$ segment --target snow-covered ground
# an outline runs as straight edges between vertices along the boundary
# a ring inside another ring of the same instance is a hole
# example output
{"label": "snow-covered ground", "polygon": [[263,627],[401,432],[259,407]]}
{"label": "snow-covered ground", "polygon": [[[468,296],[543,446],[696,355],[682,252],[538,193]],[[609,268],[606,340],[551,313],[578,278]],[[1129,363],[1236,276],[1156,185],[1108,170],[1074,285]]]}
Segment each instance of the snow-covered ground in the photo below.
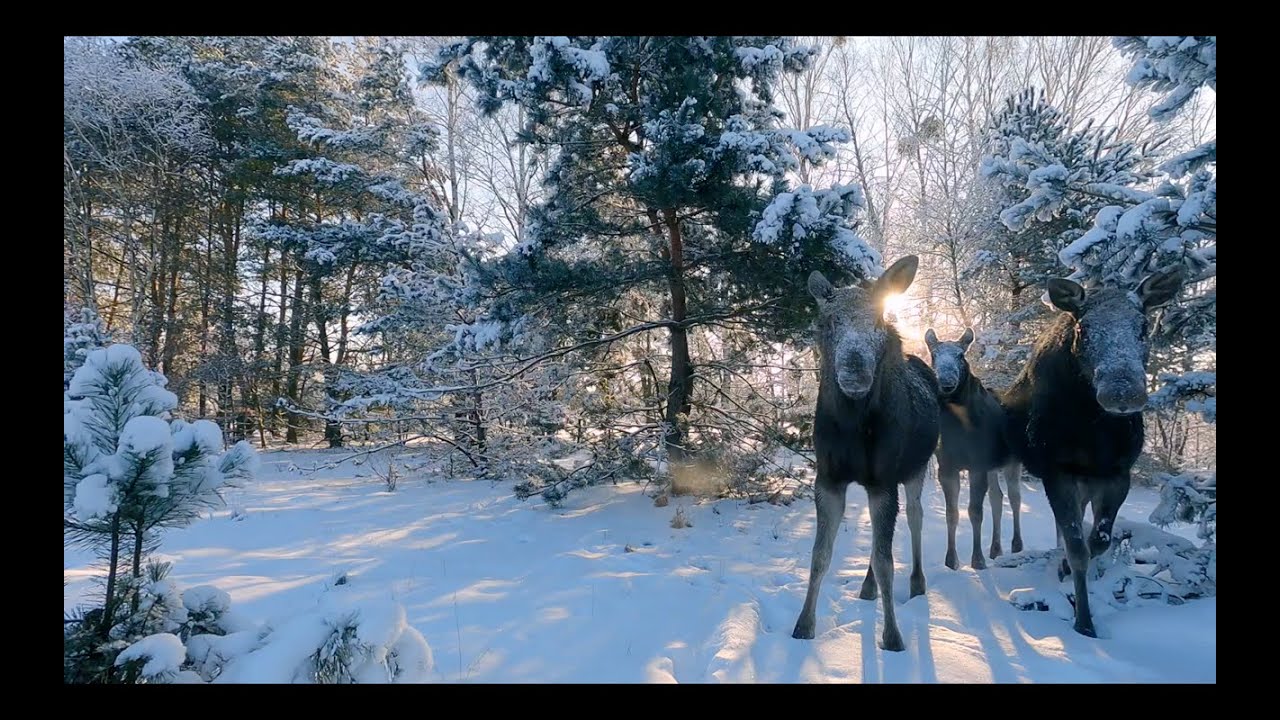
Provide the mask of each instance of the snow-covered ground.
{"label": "snow-covered ground", "polygon": [[[809,499],[787,506],[727,500],[700,503],[680,497],[660,509],[632,484],[577,490],[560,510],[512,497],[508,484],[403,478],[392,493],[365,467],[344,466],[310,475],[292,471],[332,457],[323,453],[273,452],[264,454],[259,481],[228,496],[233,508],[165,536],[160,555],[175,562],[173,578],[182,587],[209,583],[230,593],[234,611],[251,619],[282,621],[314,606],[337,574],[348,572],[350,593],[398,600],[434,650],[434,679],[449,682],[1216,682],[1216,599],[1118,610],[1094,607],[1101,640],[1082,637],[1053,612],[1017,611],[1007,600],[1017,588],[1057,589],[1057,578],[1045,564],[951,571],[942,564],[946,541],[943,499],[935,480],[926,487],[924,532],[928,595],[907,600],[910,543],[904,516],[895,537],[895,601],[907,652],[887,654],[876,646],[882,627],[880,604],[856,598],[869,559],[870,527],[864,492],[854,488],[819,605],[817,639],[802,642],[789,636],[805,596],[815,514]],[[1024,483],[1022,525],[1028,550],[1054,547],[1051,513],[1038,483]],[[67,610],[95,588],[89,555],[69,550],[65,552]],[[1153,490],[1134,488],[1120,516],[1143,521],[1158,501]],[[970,529],[963,512],[957,540],[962,562],[969,556]],[[682,508],[692,527],[672,529],[676,508]],[[1005,548],[1012,534],[1007,503],[1003,520]]]}

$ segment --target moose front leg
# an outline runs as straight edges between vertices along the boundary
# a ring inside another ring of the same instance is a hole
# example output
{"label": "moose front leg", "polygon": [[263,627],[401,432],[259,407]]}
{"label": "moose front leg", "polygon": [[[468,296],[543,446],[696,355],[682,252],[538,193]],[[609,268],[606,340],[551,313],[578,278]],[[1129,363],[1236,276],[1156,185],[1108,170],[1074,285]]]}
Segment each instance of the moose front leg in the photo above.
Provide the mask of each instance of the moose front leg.
{"label": "moose front leg", "polygon": [[847,484],[832,489],[820,478],[815,487],[816,518],[816,529],[808,587],[802,611],[793,630],[793,639],[812,639],[815,635],[817,598],[825,575],[829,568],[836,536],[846,505]]}
{"label": "moose front leg", "polygon": [[1088,539],[1088,543],[1091,557],[1097,557],[1107,550],[1113,542],[1115,520],[1119,510],[1130,490],[1131,484],[1130,478],[1126,475],[1097,483],[1093,493],[1094,523]]}
{"label": "moose front leg", "polygon": [[1044,479],[1044,486],[1057,525],[1060,529],[1065,547],[1066,561],[1073,577],[1075,597],[1075,618],[1074,629],[1080,634],[1096,638],[1097,634],[1093,624],[1090,610],[1087,583],[1087,569],[1090,558],[1083,534],[1083,515],[1074,481],[1070,479]]}
{"label": "moose front leg", "polygon": [[888,651],[904,651],[905,647],[896,620],[893,596],[893,573],[892,542],[898,507],[897,485],[887,489],[868,489],[868,495],[873,534],[871,566],[868,577],[872,577],[872,570],[881,600],[884,617],[884,626],[882,634],[882,648]]}

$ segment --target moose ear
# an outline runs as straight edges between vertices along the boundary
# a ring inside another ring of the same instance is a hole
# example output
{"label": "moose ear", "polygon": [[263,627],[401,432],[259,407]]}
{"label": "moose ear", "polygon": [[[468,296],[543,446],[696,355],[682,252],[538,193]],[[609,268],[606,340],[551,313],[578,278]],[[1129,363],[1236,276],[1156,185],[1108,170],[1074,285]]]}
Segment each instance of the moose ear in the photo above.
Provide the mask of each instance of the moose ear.
{"label": "moose ear", "polygon": [[1080,285],[1070,280],[1059,278],[1055,278],[1048,281],[1048,292],[1051,303],[1059,309],[1077,315],[1082,311],[1085,299],[1085,289]]}
{"label": "moose ear", "polygon": [[873,289],[874,296],[881,297],[905,292],[914,280],[918,267],[918,257],[914,255],[908,255],[893,263],[876,282]]}
{"label": "moose ear", "polygon": [[1140,284],[1137,290],[1137,295],[1144,311],[1149,311],[1170,302],[1181,288],[1183,283],[1183,271],[1180,266],[1169,270],[1151,275]]}
{"label": "moose ear", "polygon": [[833,298],[835,290],[831,284],[820,271],[815,270],[810,275],[808,281],[809,292],[820,302],[827,302]]}
{"label": "moose ear", "polygon": [[932,350],[938,343],[938,339],[935,331],[930,327],[926,332],[924,338],[927,346]]}
{"label": "moose ear", "polygon": [[966,350],[973,341],[975,336],[973,330],[970,328],[966,328],[965,332],[959,340],[959,344]]}

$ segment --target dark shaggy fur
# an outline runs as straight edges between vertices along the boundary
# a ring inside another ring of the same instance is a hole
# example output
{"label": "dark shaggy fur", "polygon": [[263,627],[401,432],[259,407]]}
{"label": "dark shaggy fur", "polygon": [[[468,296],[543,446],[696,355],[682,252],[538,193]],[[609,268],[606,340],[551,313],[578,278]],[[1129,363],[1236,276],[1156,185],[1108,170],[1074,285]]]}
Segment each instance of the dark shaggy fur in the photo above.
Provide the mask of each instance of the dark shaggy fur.
{"label": "dark shaggy fur", "polygon": [[1002,554],[1001,527],[1003,500],[997,470],[1003,472],[1013,512],[1013,552],[1022,551],[1020,521],[1020,468],[1007,440],[1005,410],[999,398],[973,374],[964,356],[974,336],[971,328],[956,342],[942,342],[930,328],[925,337],[940,384],[940,440],[937,452],[940,484],[944,492],[948,530],[948,544],[944,564],[953,569],[959,568],[955,540],[958,522],[959,472],[968,471],[970,486],[968,511],[973,531],[971,565],[977,569],[985,568],[981,544],[984,495],[990,499],[992,516],[992,536],[990,555],[993,559]]}
{"label": "dark shaggy fur", "polygon": [[820,386],[815,418],[817,528],[805,605],[793,631],[793,638],[814,638],[816,602],[822,581],[830,563],[836,532],[844,514],[848,486],[855,482],[867,490],[872,523],[874,553],[860,593],[864,600],[882,596],[885,620],[881,647],[899,652],[905,648],[895,618],[892,596],[892,540],[898,509],[898,485],[907,484],[907,514],[913,542],[913,566],[910,583],[912,597],[926,591],[921,561],[920,532],[922,521],[921,492],[924,471],[938,440],[937,384],[932,369],[917,357],[904,355],[898,332],[882,318],[883,300],[890,294],[906,290],[914,276],[917,258],[909,256],[892,265],[879,280],[869,286],[835,289],[816,271],[810,278],[810,289],[819,302]]}
{"label": "dark shaggy fur", "polygon": [[[1086,578],[1089,560],[1109,548],[1115,518],[1130,489],[1130,471],[1141,451],[1145,434],[1141,410],[1146,403],[1147,313],[1172,299],[1182,284],[1180,271],[1152,275],[1140,284],[1135,294],[1108,287],[1088,291],[1067,279],[1049,282],[1050,300],[1064,312],[1041,336],[1030,360],[1005,396],[1012,449],[1031,473],[1042,479],[1066,555],[1060,575],[1072,574],[1075,588],[1075,631],[1096,638],[1089,605]],[[1087,540],[1083,528],[1084,505],[1092,504],[1094,522]]]}

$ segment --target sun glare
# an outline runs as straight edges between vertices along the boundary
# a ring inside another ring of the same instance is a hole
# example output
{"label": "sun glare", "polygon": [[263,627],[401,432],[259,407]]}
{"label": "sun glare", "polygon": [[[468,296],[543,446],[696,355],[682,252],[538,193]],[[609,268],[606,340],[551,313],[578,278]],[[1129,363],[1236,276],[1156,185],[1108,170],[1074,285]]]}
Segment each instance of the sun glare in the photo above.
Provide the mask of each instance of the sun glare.
{"label": "sun glare", "polygon": [[886,297],[884,304],[884,309],[886,313],[891,313],[895,315],[899,315],[907,308],[908,299],[905,294],[896,293]]}
{"label": "sun glare", "polygon": [[905,339],[916,340],[922,337],[922,332],[916,325],[916,319],[911,312],[915,303],[914,299],[904,294],[896,293],[886,297],[884,301],[884,315],[893,321],[899,332]]}

